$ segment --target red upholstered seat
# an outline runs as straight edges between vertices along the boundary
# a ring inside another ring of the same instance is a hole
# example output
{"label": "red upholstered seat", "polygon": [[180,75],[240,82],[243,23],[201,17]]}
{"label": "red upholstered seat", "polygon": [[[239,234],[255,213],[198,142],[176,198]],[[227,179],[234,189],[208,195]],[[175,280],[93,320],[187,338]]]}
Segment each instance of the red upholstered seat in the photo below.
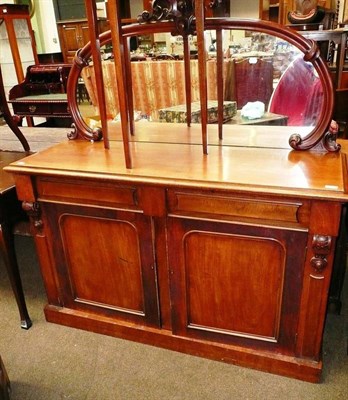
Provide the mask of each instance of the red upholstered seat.
{"label": "red upholstered seat", "polygon": [[288,125],[299,126],[314,126],[317,120],[321,110],[323,98],[323,92],[320,80],[317,76],[312,65],[304,61],[302,57],[298,57],[291,63],[281,77],[277,86],[274,91],[269,104],[269,112],[285,115],[289,116]]}

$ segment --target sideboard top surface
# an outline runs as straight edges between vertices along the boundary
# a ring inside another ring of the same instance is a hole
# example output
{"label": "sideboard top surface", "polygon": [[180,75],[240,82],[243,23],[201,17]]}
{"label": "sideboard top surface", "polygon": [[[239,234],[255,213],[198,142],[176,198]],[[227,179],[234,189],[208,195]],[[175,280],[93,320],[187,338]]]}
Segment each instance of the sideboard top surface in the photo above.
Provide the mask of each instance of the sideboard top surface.
{"label": "sideboard top surface", "polygon": [[[348,155],[348,146],[342,140],[342,151],[335,153],[326,153],[311,151],[294,151],[285,143],[289,136],[287,130],[280,132],[279,127],[231,127],[237,134],[233,135],[227,130],[222,144],[217,140],[216,126],[209,127],[209,155],[203,154],[198,135],[200,126],[188,128],[182,125],[178,128],[178,124],[159,124],[155,130],[153,123],[141,122],[130,144],[134,164],[132,170],[125,167],[123,147],[117,124],[111,131],[110,149],[104,149],[103,143],[80,140],[66,141],[14,163],[6,169],[17,174],[24,174],[61,177],[99,179],[107,181],[141,182],[147,184],[157,184],[243,191],[300,196],[347,201],[348,195],[346,184],[346,152]],[[274,147],[268,147],[272,142]]]}

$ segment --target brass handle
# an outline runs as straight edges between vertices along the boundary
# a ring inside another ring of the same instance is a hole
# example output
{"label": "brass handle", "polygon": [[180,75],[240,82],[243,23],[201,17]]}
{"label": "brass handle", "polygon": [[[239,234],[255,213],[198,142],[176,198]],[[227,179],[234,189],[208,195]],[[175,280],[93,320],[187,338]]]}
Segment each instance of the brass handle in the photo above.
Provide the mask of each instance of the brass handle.
{"label": "brass handle", "polygon": [[32,113],[34,113],[35,112],[37,107],[34,105],[30,105],[29,107],[29,111]]}

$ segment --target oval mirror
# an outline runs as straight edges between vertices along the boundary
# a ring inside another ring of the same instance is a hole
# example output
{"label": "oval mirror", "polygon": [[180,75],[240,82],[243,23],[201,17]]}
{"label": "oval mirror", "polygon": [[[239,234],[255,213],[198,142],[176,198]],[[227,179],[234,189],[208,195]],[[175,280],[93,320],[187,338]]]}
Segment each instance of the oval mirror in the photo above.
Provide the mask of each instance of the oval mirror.
{"label": "oval mirror", "polygon": [[[223,79],[224,125],[234,125],[239,127],[223,138],[231,145],[289,147],[289,138],[292,147],[306,149],[316,144],[329,127],[333,103],[330,94],[331,82],[324,62],[319,58],[316,46],[288,29],[282,29],[278,25],[257,21],[238,21],[210,19],[205,34],[207,60],[208,120],[212,125],[217,123],[218,58],[217,53],[216,28],[223,26]],[[185,65],[182,36],[172,36],[168,27],[167,32],[138,34],[138,24],[125,27],[125,34],[130,40],[129,51],[133,108],[135,121],[186,123]],[[72,108],[75,112],[76,131],[72,136],[79,134],[87,138],[99,140],[101,136],[96,83],[90,46],[86,45],[76,57],[69,84],[78,86]],[[111,123],[119,120],[119,104],[110,32],[101,35],[103,48],[102,65],[107,117]],[[199,87],[199,66],[197,58],[196,36],[189,36],[190,64],[190,86],[192,105],[192,123],[200,122]],[[253,140],[253,130],[258,126],[269,126],[268,135],[273,132],[277,140],[263,141],[262,134]]]}

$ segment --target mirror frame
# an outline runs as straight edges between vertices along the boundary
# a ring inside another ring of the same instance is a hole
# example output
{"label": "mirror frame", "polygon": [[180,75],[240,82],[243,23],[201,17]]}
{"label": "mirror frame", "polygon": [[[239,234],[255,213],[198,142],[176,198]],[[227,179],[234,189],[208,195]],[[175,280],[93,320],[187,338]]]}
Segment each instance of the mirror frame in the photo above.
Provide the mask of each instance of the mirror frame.
{"label": "mirror frame", "polygon": [[[316,125],[310,133],[303,137],[295,131],[289,138],[290,147],[296,150],[308,150],[313,148],[324,151],[339,151],[340,145],[336,143],[337,127],[331,121],[334,106],[333,83],[326,62],[320,57],[318,45],[312,40],[307,39],[294,30],[269,21],[227,18],[206,18],[205,23],[205,30],[245,30],[269,34],[287,41],[303,53],[304,60],[311,63],[317,72],[323,86],[323,105]],[[77,51],[68,81],[67,97],[73,121],[73,130],[68,136],[70,140],[79,137],[89,140],[100,141],[103,136],[101,128],[90,128],[85,122],[78,108],[76,91],[78,79],[83,68],[89,65],[89,59],[92,53],[91,43],[90,42],[81,49]],[[131,36],[143,35],[145,34],[175,31],[175,24],[169,21],[164,22],[143,24],[137,23],[122,26],[122,35],[125,41]],[[111,42],[111,30],[99,35],[100,47]]]}

